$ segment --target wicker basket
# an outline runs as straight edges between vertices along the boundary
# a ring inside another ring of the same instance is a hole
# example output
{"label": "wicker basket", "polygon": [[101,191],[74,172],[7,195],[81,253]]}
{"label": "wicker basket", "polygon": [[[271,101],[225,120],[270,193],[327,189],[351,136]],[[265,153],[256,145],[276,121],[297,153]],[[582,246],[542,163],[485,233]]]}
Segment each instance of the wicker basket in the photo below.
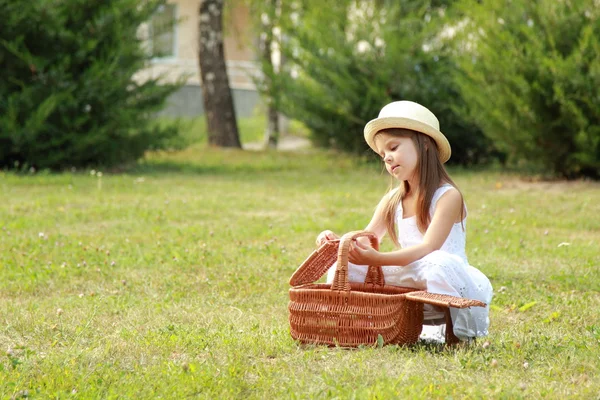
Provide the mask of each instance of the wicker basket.
{"label": "wicker basket", "polygon": [[[452,326],[448,307],[462,308],[472,306],[486,306],[482,302],[450,296],[430,293],[416,289],[386,285],[381,267],[377,266],[370,266],[364,283],[348,282],[348,253],[353,240],[362,236],[368,236],[374,248],[378,248],[377,236],[369,232],[357,231],[346,234],[338,241],[329,241],[313,252],[302,264],[291,277],[290,283],[293,287],[289,289],[290,301],[288,305],[291,337],[303,343],[325,344],[333,346],[352,347],[375,344],[382,339],[384,344],[412,344],[418,340],[423,326],[423,303],[445,308],[447,327],[446,343],[452,343],[458,341],[452,332]],[[337,257],[338,262],[334,280],[332,284],[311,283],[318,280],[333,264]]]}

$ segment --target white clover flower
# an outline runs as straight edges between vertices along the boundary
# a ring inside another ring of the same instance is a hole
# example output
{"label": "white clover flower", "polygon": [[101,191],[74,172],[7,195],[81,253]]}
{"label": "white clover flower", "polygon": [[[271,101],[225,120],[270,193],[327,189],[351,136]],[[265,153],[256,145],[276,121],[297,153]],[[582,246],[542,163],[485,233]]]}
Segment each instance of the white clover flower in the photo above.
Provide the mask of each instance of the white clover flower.
{"label": "white clover flower", "polygon": [[371,48],[371,46],[367,41],[363,40],[362,40],[357,43],[357,51],[360,53],[364,53],[370,50]]}

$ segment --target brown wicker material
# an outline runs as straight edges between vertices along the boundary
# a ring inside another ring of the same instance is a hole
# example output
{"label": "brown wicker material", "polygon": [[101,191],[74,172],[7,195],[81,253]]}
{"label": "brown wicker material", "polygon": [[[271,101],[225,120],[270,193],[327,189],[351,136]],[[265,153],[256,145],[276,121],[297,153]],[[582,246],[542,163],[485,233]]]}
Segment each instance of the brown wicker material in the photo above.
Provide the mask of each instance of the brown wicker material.
{"label": "brown wicker material", "polygon": [[[365,283],[348,282],[348,255],[352,241],[361,236],[368,236],[374,248],[378,248],[377,236],[369,232],[357,231],[344,235],[340,241],[331,241],[326,243],[310,255],[292,276],[290,282],[294,287],[289,289],[290,301],[288,306],[291,336],[300,342],[351,347],[376,344],[382,338],[384,344],[412,344],[418,340],[423,326],[423,303],[446,307],[457,307],[482,306],[481,302],[444,295],[433,294],[416,289],[386,285],[381,267],[377,266],[369,266]],[[337,266],[333,284],[306,283],[318,280],[334,262],[337,249]],[[455,342],[450,319],[446,335],[447,343]]]}
{"label": "brown wicker material", "polygon": [[414,291],[406,295],[407,299],[415,301],[421,301],[428,304],[444,307],[463,308],[474,306],[484,307],[487,305],[481,301],[447,295],[430,293],[425,291]]}
{"label": "brown wicker material", "polygon": [[293,286],[298,286],[303,284],[315,282],[323,276],[336,260],[339,246],[339,239],[326,242],[317,249],[302,263],[300,268],[297,269],[290,279],[289,283]]}

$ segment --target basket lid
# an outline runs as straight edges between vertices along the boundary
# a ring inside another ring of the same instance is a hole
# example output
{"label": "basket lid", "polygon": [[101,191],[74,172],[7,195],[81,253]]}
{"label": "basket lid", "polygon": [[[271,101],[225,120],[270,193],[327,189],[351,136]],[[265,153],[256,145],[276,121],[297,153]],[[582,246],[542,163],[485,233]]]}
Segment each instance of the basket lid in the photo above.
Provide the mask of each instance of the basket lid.
{"label": "basket lid", "polygon": [[292,287],[314,282],[321,278],[334,263],[337,260],[339,244],[339,240],[332,240],[326,242],[311,253],[308,257],[298,268],[291,277],[289,282]]}
{"label": "basket lid", "polygon": [[486,306],[486,304],[478,300],[457,297],[448,295],[432,293],[425,291],[416,291],[414,292],[406,293],[405,298],[409,300],[437,306],[459,308],[465,308],[473,306],[484,307]]}

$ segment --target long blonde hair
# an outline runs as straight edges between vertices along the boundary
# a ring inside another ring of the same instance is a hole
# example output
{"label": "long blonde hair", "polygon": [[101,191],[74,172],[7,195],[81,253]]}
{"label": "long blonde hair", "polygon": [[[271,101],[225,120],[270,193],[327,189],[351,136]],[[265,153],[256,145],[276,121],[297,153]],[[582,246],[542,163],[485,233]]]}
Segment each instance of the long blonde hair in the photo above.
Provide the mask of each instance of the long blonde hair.
{"label": "long blonde hair", "polygon": [[[444,183],[450,184],[462,194],[446,171],[444,165],[439,161],[437,146],[430,136],[409,129],[392,128],[376,132],[374,139],[382,133],[395,136],[411,138],[416,149],[417,155],[416,172],[419,176],[419,188],[411,188],[408,181],[402,181],[397,191],[392,195],[384,206],[383,214],[387,232],[395,245],[399,245],[396,229],[396,214],[400,203],[407,195],[416,190],[418,194],[417,198],[416,217],[418,229],[424,234],[432,219],[429,211],[435,191]],[[461,210],[461,222],[464,218],[465,208],[463,199]]]}

